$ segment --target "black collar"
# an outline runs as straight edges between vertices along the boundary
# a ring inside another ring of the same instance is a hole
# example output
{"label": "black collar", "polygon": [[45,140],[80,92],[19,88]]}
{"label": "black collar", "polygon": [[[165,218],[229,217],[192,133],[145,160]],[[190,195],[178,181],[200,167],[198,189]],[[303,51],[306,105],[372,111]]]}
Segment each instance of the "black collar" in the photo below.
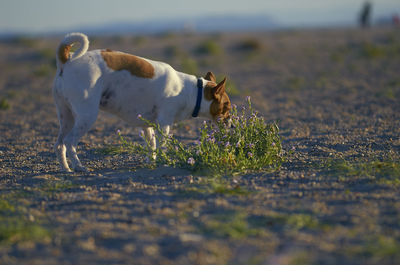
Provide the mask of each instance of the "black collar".
{"label": "black collar", "polygon": [[192,112],[192,117],[197,117],[199,113],[202,99],[203,89],[203,80],[200,78],[198,78],[197,83],[198,92],[197,97],[196,104],[193,113]]}

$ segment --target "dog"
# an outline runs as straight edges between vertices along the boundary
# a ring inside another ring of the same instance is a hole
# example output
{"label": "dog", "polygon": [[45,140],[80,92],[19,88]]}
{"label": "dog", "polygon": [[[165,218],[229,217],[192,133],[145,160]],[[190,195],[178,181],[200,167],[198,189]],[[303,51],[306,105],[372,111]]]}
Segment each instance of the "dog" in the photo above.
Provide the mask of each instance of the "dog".
{"label": "dog", "polygon": [[[53,87],[53,94],[60,126],[58,137],[54,148],[62,171],[71,172],[67,159],[67,154],[74,170],[84,172],[88,171],[79,160],[76,150],[80,138],[89,130],[96,120],[99,110],[108,112],[121,118],[130,124],[144,129],[146,139],[150,143],[152,150],[156,149],[157,143],[153,128],[147,126],[143,119],[159,124],[165,136],[169,134],[170,126],[176,122],[196,117],[201,117],[214,120],[228,120],[231,107],[230,99],[225,90],[226,78],[218,84],[213,73],[209,72],[203,77],[199,78],[195,76],[176,71],[167,63],[147,59],[137,56],[109,49],[88,51],[89,43],[87,36],[81,33],[71,33],[66,35],[59,45],[56,54],[57,69]],[[73,53],[70,49],[76,44],[80,45]]]}

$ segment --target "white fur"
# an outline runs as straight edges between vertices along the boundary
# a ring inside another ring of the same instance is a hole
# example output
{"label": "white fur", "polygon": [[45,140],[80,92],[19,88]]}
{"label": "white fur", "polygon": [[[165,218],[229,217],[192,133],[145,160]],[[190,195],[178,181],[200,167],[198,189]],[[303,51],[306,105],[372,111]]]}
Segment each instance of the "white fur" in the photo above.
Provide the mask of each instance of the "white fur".
{"label": "white fur", "polygon": [[[166,134],[173,123],[190,118],[196,102],[197,94],[197,77],[175,71],[169,64],[145,59],[155,68],[155,74],[153,78],[143,78],[134,76],[126,70],[116,71],[109,68],[102,58],[100,49],[87,52],[89,44],[87,37],[80,33],[72,33],[65,36],[60,45],[65,44],[70,45],[77,42],[81,45],[78,50],[70,56],[69,60],[63,65],[57,58],[57,73],[54,81],[53,94],[57,108],[57,112],[60,123],[60,129],[55,148],[62,170],[71,171],[67,162],[66,155],[70,158],[74,171],[86,171],[79,159],[76,152],[76,147],[80,138],[88,131],[96,120],[99,109],[115,114],[134,126],[144,127],[146,136],[152,144],[152,148],[156,149],[156,141],[153,129],[146,126],[137,116],[141,115],[146,119],[159,123]],[[203,97],[200,110],[199,116],[210,118],[209,108],[211,103]],[[103,103],[107,93],[110,93],[106,104]],[[203,78],[203,87],[208,81]]]}

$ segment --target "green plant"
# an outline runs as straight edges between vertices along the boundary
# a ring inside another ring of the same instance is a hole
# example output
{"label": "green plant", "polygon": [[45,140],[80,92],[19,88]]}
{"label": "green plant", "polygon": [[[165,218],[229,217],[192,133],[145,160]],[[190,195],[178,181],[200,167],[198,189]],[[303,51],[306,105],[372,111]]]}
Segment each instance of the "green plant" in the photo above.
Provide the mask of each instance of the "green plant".
{"label": "green plant", "polygon": [[191,185],[178,192],[186,196],[209,195],[214,194],[232,196],[246,196],[252,193],[252,191],[250,191],[245,187],[241,186],[237,183],[233,183],[220,177],[213,178],[207,178],[203,180],[200,184]]}
{"label": "green plant", "polygon": [[371,43],[366,43],[361,46],[361,52],[362,56],[368,59],[373,59],[377,58],[382,57],[386,54],[386,51],[384,47]]}
{"label": "green plant", "polygon": [[9,202],[12,201],[15,205],[15,197],[13,196],[2,195],[2,197],[0,200],[0,244],[12,244],[17,242],[28,241],[45,241],[49,240],[50,236],[50,231],[42,226],[36,222],[28,219],[24,213],[28,210],[20,205],[16,206]]}
{"label": "green plant", "polygon": [[164,147],[152,150],[149,142],[144,146],[128,142],[120,135],[120,139],[123,146],[122,150],[132,150],[143,155],[148,155],[155,152],[156,158],[153,162],[154,166],[167,165],[175,167],[186,168],[193,171],[208,172],[219,174],[227,174],[242,173],[251,170],[277,170],[283,162],[281,140],[278,127],[275,123],[271,124],[267,124],[252,107],[249,97],[247,98],[248,106],[242,106],[240,113],[235,105],[232,106],[231,117],[232,123],[230,128],[224,122],[218,122],[215,124],[204,122],[200,130],[200,138],[193,144],[184,144],[172,136],[164,134],[159,125],[146,120],[140,116],[139,118],[155,129],[158,133],[157,138],[158,142],[163,143]]}
{"label": "green plant", "polygon": [[48,230],[41,226],[32,222],[18,218],[8,218],[5,220],[0,220],[0,243],[14,243],[24,241],[39,241],[48,240],[50,236],[50,232]]}
{"label": "green plant", "polygon": [[262,235],[263,231],[260,227],[253,227],[248,221],[248,215],[244,212],[233,211],[231,212],[222,213],[212,216],[209,220],[205,220],[202,224],[201,229],[204,233],[218,237],[238,239],[249,237],[259,236]]}
{"label": "green plant", "polygon": [[196,53],[198,54],[211,55],[215,55],[213,56],[219,55],[222,53],[222,49],[219,45],[218,43],[217,43],[213,40],[207,40],[200,44],[195,50]]}
{"label": "green plant", "polygon": [[238,51],[249,52],[256,52],[262,50],[263,46],[261,42],[259,40],[255,39],[246,39],[244,40],[238,44],[237,44],[236,48]]}
{"label": "green plant", "polygon": [[4,98],[0,100],[0,110],[6,110],[10,108],[10,105],[7,99]]}
{"label": "green plant", "polygon": [[356,178],[364,178],[384,184],[400,184],[400,162],[395,160],[388,159],[381,161],[377,160],[373,161],[357,161],[351,162],[343,160],[336,160],[328,161],[327,164],[332,174],[338,175],[340,181],[347,181]]}

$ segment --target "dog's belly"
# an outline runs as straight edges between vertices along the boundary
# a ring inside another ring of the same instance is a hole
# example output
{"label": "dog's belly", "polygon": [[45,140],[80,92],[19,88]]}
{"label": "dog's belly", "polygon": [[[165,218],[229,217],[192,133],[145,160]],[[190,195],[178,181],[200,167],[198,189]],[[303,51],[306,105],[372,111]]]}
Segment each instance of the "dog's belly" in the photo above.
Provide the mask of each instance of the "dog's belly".
{"label": "dog's belly", "polygon": [[100,102],[100,109],[117,116],[129,123],[133,125],[143,125],[143,121],[138,118],[139,114],[145,119],[153,122],[157,120],[160,103],[162,99],[159,92],[152,86],[148,80],[136,80],[120,81],[125,79],[120,79],[116,82],[106,82],[106,84],[101,95]]}

